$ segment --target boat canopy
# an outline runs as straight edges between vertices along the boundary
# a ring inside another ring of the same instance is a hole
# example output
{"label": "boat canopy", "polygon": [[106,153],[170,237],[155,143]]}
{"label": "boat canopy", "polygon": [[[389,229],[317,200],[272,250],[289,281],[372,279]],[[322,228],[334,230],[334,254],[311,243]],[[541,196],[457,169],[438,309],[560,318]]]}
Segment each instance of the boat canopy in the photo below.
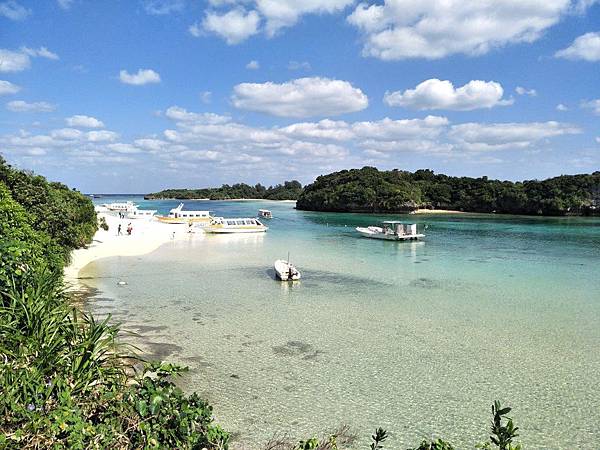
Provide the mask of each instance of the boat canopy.
{"label": "boat canopy", "polygon": [[270,213],[271,211],[267,209],[259,209],[259,213],[260,212]]}
{"label": "boat canopy", "polygon": [[384,221],[381,223],[388,224],[402,224],[405,222],[399,221]]}

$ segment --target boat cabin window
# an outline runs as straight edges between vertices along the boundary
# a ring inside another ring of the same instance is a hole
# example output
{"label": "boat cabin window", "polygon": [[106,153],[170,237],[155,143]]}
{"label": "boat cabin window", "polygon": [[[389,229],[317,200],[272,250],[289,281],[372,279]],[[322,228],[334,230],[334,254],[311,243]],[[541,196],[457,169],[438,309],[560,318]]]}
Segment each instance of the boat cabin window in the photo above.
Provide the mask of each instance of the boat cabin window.
{"label": "boat cabin window", "polygon": [[234,224],[235,226],[235,221],[231,220],[228,220],[226,221],[227,225],[233,226]]}
{"label": "boat cabin window", "polygon": [[243,225],[244,225],[244,220],[237,220],[235,221],[236,225],[240,226]]}

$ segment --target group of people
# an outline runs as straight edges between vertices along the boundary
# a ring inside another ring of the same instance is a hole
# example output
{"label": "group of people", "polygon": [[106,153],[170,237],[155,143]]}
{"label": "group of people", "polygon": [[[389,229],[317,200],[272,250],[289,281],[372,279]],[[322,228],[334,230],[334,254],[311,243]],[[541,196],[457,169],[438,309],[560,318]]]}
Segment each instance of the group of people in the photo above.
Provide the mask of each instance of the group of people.
{"label": "group of people", "polygon": [[126,217],[126,216],[125,212],[119,212],[119,219],[125,219]]}
{"label": "group of people", "polygon": [[[130,222],[127,227],[126,232],[127,230],[127,235],[131,235],[133,230],[133,228],[131,222]],[[122,226],[123,225],[119,224],[117,230],[117,235],[122,235]]]}

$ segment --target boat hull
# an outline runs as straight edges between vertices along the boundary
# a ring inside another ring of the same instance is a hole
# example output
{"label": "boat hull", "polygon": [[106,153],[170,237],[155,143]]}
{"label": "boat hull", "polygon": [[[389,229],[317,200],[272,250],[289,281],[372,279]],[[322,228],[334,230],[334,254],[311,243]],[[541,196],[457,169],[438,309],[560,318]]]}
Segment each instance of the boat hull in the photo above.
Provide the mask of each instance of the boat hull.
{"label": "boat hull", "polygon": [[269,227],[253,228],[225,228],[227,227],[220,228],[206,227],[204,230],[205,233],[216,234],[226,234],[249,233],[263,233],[267,231]]}
{"label": "boat hull", "polygon": [[293,281],[300,280],[301,276],[300,272],[292,265],[292,272],[290,275],[290,265],[287,261],[283,260],[276,260],[274,266],[274,268],[278,278],[282,281]]}
{"label": "boat hull", "polygon": [[384,233],[380,231],[373,230],[374,227],[366,228],[357,227],[356,230],[364,237],[374,239],[396,241],[405,241],[418,240],[424,237],[424,234],[419,234],[401,235],[390,233]]}

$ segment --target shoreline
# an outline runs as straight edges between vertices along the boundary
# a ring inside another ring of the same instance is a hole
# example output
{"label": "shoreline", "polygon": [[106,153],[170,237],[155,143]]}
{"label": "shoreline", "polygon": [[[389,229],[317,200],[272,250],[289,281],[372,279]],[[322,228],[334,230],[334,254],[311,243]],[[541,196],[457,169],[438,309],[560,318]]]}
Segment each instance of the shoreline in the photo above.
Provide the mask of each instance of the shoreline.
{"label": "shoreline", "polygon": [[285,199],[287,200],[264,199],[258,198],[242,198],[220,199],[198,198],[171,198],[163,197],[145,198],[144,196],[144,200],[150,200],[148,201],[157,200],[171,200],[184,202],[185,201],[212,201],[210,202],[219,201],[227,202],[238,201],[253,201],[276,202],[288,203],[292,202],[294,203],[298,200]]}
{"label": "shoreline", "polygon": [[[176,224],[163,224],[152,220],[140,219],[122,219],[107,213],[97,213],[98,219],[104,218],[109,228],[107,231],[99,228],[93,238],[92,242],[88,247],[75,250],[71,253],[71,263],[64,268],[64,280],[69,289],[75,289],[82,288],[79,275],[81,270],[90,263],[102,258],[118,256],[137,256],[151,253],[162,245],[170,241],[183,239],[189,235],[186,225]],[[133,228],[132,235],[126,235],[126,229],[130,222]],[[122,227],[122,235],[117,235],[118,225]]]}
{"label": "shoreline", "polygon": [[422,209],[417,209],[409,213],[412,214],[469,214],[468,212],[464,211],[454,210],[436,209],[432,209],[420,208]]}

